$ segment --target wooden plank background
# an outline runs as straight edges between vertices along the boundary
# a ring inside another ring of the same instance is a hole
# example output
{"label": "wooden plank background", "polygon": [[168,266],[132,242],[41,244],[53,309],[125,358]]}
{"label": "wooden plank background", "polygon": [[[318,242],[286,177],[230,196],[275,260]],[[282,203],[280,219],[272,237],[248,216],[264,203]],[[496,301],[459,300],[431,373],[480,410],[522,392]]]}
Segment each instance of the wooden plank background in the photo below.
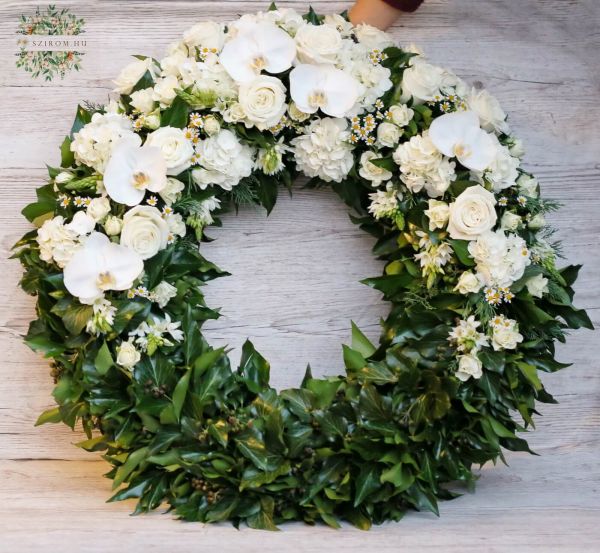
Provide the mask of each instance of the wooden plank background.
{"label": "wooden plank background", "polygon": [[[16,262],[6,260],[11,244],[29,227],[19,214],[45,176],[44,163],[58,163],[58,145],[69,127],[78,100],[104,101],[115,76],[132,54],[142,53],[160,57],[166,46],[195,21],[207,18],[225,19],[266,7],[267,2],[239,1],[95,0],[57,2],[85,20],[89,53],[85,54],[82,70],[46,84],[14,67],[18,16],[32,13],[39,2],[2,0],[0,6],[0,236],[2,284],[0,288],[0,551],[17,551],[188,551],[217,549],[221,551],[396,551],[404,545],[418,551],[597,551],[600,547],[600,377],[596,335],[588,331],[575,332],[566,347],[559,348],[559,359],[574,361],[574,367],[543,379],[561,403],[557,406],[542,406],[538,429],[529,439],[540,457],[509,453],[509,466],[484,467],[477,492],[441,506],[441,520],[427,514],[410,514],[401,523],[387,524],[366,534],[345,526],[341,531],[289,523],[279,534],[235,529],[227,525],[183,524],[161,513],[130,519],[131,503],[105,504],[111,485],[102,476],[106,466],[97,455],[85,453],[70,445],[81,437],[60,426],[32,427],[38,413],[51,404],[48,366],[21,343],[21,336],[33,314],[33,301],[17,289],[20,270]],[[552,220],[558,227],[568,261],[586,263],[577,287],[578,301],[599,325],[600,212],[600,97],[600,4],[595,0],[533,0],[518,3],[505,0],[427,0],[421,11],[403,17],[392,32],[401,44],[415,42],[423,47],[433,62],[451,67],[470,82],[481,82],[499,97],[527,147],[526,166],[540,177],[545,195],[568,203]],[[385,310],[377,295],[356,281],[377,274],[381,267],[370,256],[371,241],[351,225],[341,204],[329,191],[297,191],[292,199],[283,196],[271,217],[250,209],[226,220],[225,228],[213,233],[219,240],[205,248],[205,254],[235,274],[208,287],[209,301],[223,307],[224,318],[210,327],[208,334],[214,341],[238,346],[248,336],[272,362],[273,382],[278,387],[297,384],[308,361],[318,374],[336,374],[342,370],[340,342],[348,339],[351,317],[374,338],[377,334],[377,319]],[[346,9],[351,2],[313,1],[315,9],[324,12]],[[305,9],[303,1],[286,1],[280,4]]]}

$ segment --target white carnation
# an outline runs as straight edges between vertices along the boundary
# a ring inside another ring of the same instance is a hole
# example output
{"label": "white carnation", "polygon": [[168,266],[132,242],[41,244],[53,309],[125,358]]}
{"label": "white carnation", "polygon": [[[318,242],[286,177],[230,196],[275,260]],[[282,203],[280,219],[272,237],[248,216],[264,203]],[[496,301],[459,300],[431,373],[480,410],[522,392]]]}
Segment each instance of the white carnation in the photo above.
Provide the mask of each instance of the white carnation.
{"label": "white carnation", "polygon": [[219,133],[200,142],[197,148],[201,167],[193,170],[192,175],[195,182],[203,189],[211,185],[216,185],[226,190],[230,190],[239,183],[241,179],[251,175],[254,165],[255,150],[250,147],[241,143],[233,132],[227,129],[223,129]]}
{"label": "white carnation", "polygon": [[307,128],[304,134],[291,141],[295,154],[295,159],[299,170],[309,177],[318,177],[326,182],[340,182],[344,180],[352,168],[354,161],[352,153],[352,146],[349,141],[350,134],[347,128],[347,123],[344,119],[324,118],[315,121]]}

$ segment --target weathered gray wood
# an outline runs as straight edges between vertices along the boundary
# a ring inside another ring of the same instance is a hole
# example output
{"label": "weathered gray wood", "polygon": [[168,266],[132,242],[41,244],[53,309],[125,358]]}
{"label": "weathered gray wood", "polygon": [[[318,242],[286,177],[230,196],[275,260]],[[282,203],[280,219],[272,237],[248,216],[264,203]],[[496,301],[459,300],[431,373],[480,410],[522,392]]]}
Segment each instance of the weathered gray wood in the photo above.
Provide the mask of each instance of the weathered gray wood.
{"label": "weathered gray wood", "polygon": [[[561,405],[541,406],[542,418],[529,441],[541,457],[507,454],[511,466],[484,467],[477,492],[442,506],[442,519],[416,513],[365,534],[346,527],[341,532],[292,524],[279,534],[177,523],[168,516],[127,517],[132,504],[104,504],[110,492],[109,482],[100,476],[107,466],[95,456],[71,446],[82,437],[60,426],[33,428],[38,413],[51,404],[48,366],[19,341],[33,315],[33,301],[18,290],[19,264],[7,260],[10,246],[28,227],[19,212],[44,178],[44,163],[57,163],[59,142],[68,130],[78,100],[104,101],[113,79],[130,54],[143,53],[160,57],[166,45],[195,21],[205,18],[225,19],[265,7],[268,2],[118,1],[72,1],[59,3],[86,19],[86,38],[90,46],[81,72],[47,83],[36,81],[14,67],[18,15],[34,11],[37,1],[0,1],[0,239],[2,286],[0,290],[0,476],[0,527],[3,551],[75,551],[205,549],[260,551],[322,551],[325,547],[355,551],[396,551],[403,546],[421,551],[594,551],[599,543],[600,368],[592,332],[577,332],[559,352],[559,359],[574,361],[574,368],[543,378]],[[393,32],[401,44],[414,42],[422,46],[433,62],[448,66],[471,82],[480,81],[498,96],[510,115],[511,123],[528,146],[527,166],[539,176],[546,196],[566,201],[565,207],[553,217],[569,261],[586,263],[577,287],[579,304],[589,309],[594,322],[600,323],[599,165],[600,7],[595,0],[542,0],[518,4],[500,0],[427,0],[422,10],[402,18]],[[377,318],[386,311],[377,294],[356,281],[380,270],[368,251],[372,241],[351,225],[341,204],[330,191],[296,191],[292,200],[283,196],[271,216],[248,209],[226,219],[225,228],[213,231],[216,242],[203,246],[206,255],[234,274],[207,287],[208,301],[222,307],[224,317],[207,328],[212,340],[238,347],[249,336],[272,362],[273,382],[280,387],[297,384],[308,361],[318,375],[341,372],[340,343],[348,339],[350,318],[374,338],[377,334]],[[312,1],[319,11],[343,10],[350,2]],[[281,2],[302,9],[303,1]]]}

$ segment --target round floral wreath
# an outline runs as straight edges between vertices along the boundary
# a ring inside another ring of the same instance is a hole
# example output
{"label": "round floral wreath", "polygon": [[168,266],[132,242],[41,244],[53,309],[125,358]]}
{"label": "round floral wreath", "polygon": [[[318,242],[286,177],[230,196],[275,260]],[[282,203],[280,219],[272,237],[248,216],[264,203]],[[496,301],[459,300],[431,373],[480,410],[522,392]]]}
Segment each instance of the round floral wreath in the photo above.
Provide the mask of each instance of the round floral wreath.
{"label": "round floral wreath", "polygon": [[[21,286],[37,298],[37,317],[25,338],[29,346],[52,359],[56,406],[42,414],[37,422],[81,423],[89,439],[77,445],[89,451],[104,451],[116,492],[112,500],[138,498],[137,513],[167,504],[181,519],[209,522],[227,520],[269,530],[284,520],[322,521],[334,527],[343,519],[361,528],[401,517],[409,509],[437,511],[437,500],[456,497],[450,483],[474,484],[472,467],[503,456],[501,450],[530,451],[517,433],[531,427],[536,401],[554,402],[537,375],[568,366],[554,359],[554,340],[564,341],[566,328],[592,327],[586,313],[572,306],[573,286],[579,267],[558,268],[543,215],[557,205],[539,198],[538,182],[520,167],[522,144],[512,136],[498,101],[483,90],[472,90],[451,72],[428,63],[415,48],[399,49],[388,35],[365,24],[354,28],[344,16],[304,15],[272,6],[268,12],[245,16],[227,25],[208,21],[191,27],[161,61],[140,57],[124,69],[116,81],[119,97],[104,106],[79,107],[71,133],[62,144],[62,167],[49,169],[50,183],[37,190],[38,200],[24,209],[24,215],[37,226],[14,247],[26,271]],[[346,376],[314,379],[308,371],[299,388],[278,392],[269,386],[269,363],[246,341],[238,370],[232,371],[225,350],[211,348],[201,334],[202,323],[219,315],[205,304],[202,288],[207,281],[227,274],[204,258],[197,244],[224,211],[248,202],[272,210],[280,186],[290,187],[298,173],[311,177],[310,186],[330,185],[353,211],[352,221],[377,238],[373,254],[386,262],[384,275],[364,281],[381,292],[391,306],[377,347],[353,325],[351,345],[343,348]]]}

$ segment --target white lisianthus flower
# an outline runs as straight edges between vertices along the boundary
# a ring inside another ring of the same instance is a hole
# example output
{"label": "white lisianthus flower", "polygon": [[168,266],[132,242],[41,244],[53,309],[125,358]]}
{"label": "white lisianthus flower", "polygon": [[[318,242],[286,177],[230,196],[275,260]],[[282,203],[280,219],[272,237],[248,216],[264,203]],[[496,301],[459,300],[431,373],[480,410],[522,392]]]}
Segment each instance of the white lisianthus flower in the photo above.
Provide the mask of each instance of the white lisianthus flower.
{"label": "white lisianthus flower", "polygon": [[392,122],[396,125],[400,127],[404,127],[408,125],[414,116],[414,111],[410,108],[404,104],[394,105],[389,108],[389,115]]}
{"label": "white lisianthus flower", "polygon": [[283,144],[283,138],[280,141],[271,147],[259,149],[256,161],[256,167],[260,169],[265,175],[273,175],[278,173],[285,168],[283,161],[283,154],[291,149]]}
{"label": "white lisianthus flower", "polygon": [[194,154],[194,148],[192,142],[186,138],[184,131],[181,129],[169,126],[165,126],[154,131],[147,136],[145,146],[150,146],[158,148],[162,154],[167,168],[167,175],[176,176],[191,166],[191,160]]}
{"label": "white lisianthus flower", "polygon": [[144,114],[149,114],[155,109],[156,105],[155,97],[153,88],[146,88],[131,93],[130,100],[131,106],[137,111]]}
{"label": "white lisianthus flower", "polygon": [[542,228],[546,225],[546,220],[543,213],[539,213],[528,219],[527,225],[529,229],[534,230],[538,230]]}
{"label": "white lisianthus flower", "polygon": [[255,152],[253,148],[241,143],[233,132],[227,129],[222,129],[218,134],[201,141],[197,147],[197,151],[200,161],[200,167],[192,170],[192,177],[201,189],[205,189],[209,186],[215,185],[229,191],[239,183],[241,179],[250,176],[254,167],[254,158]]}
{"label": "white lisianthus flower", "polygon": [[382,147],[395,147],[398,143],[400,139],[402,132],[400,128],[393,123],[383,122],[378,126],[377,131],[377,143]]}
{"label": "white lisianthus flower", "polygon": [[307,64],[334,64],[337,59],[337,55],[340,51],[342,46],[342,36],[336,27],[328,25],[314,25],[310,23],[306,23],[297,30],[295,37],[297,52],[297,58],[300,63]]}
{"label": "white lisianthus flower", "polygon": [[537,198],[539,194],[538,190],[539,184],[537,180],[530,175],[526,174],[522,174],[517,180],[517,186],[520,193],[528,197],[533,198]]}
{"label": "white lisianthus flower", "polygon": [[105,114],[95,113],[92,117],[91,122],[85,125],[79,132],[75,133],[70,148],[74,154],[77,162],[93,168],[100,173],[104,173],[105,167],[116,144],[122,140],[136,136],[132,129],[132,123],[128,118],[120,114],[109,113]]}
{"label": "white lisianthus flower", "polygon": [[515,349],[523,340],[523,336],[518,331],[518,326],[515,320],[509,319],[501,315],[495,317],[490,321],[490,325],[492,328],[492,346],[495,351],[511,349]]}
{"label": "white lisianthus flower", "polygon": [[109,216],[104,223],[104,227],[105,231],[108,236],[114,236],[118,235],[121,231],[123,224],[122,219],[118,217],[114,216]]}
{"label": "white lisianthus flower", "polygon": [[395,44],[391,35],[375,27],[363,23],[355,27],[355,35],[360,44],[371,50],[375,49],[382,50]]}
{"label": "white lisianthus flower", "polygon": [[452,239],[467,240],[472,240],[491,229],[496,224],[497,216],[495,208],[496,202],[494,195],[479,185],[466,188],[455,200],[449,207],[449,214],[448,231]]}
{"label": "white lisianthus flower", "polygon": [[359,173],[361,177],[371,182],[373,187],[378,187],[384,182],[392,178],[393,174],[389,171],[372,163],[372,160],[380,158],[380,157],[376,152],[370,151],[366,151],[361,156]]}
{"label": "white lisianthus flower", "polygon": [[153,89],[153,99],[158,102],[163,109],[169,106],[177,96],[176,89],[180,88],[179,82],[176,76],[172,75],[169,75],[157,80]]}
{"label": "white lisianthus flower", "polygon": [[183,36],[183,42],[190,48],[196,48],[220,51],[223,46],[225,39],[225,33],[223,24],[211,21],[204,21],[194,25],[185,32]]}
{"label": "white lisianthus flower", "polygon": [[435,119],[432,123],[429,130],[429,137],[438,150],[450,158],[456,157],[463,166],[472,170],[482,171],[489,167],[497,154],[497,148],[491,136],[479,127],[479,118],[475,112],[469,111],[465,112],[456,112],[445,114]]}
{"label": "white lisianthus flower", "polygon": [[79,236],[84,236],[92,232],[95,228],[96,222],[90,215],[83,211],[78,211],[73,217],[70,223],[66,224],[65,227],[73,232]]}
{"label": "white lisianthus flower", "polygon": [[500,222],[500,229],[507,231],[514,231],[518,229],[522,222],[522,218],[518,214],[508,211],[506,211],[503,215]]}
{"label": "white lisianthus flower", "polygon": [[121,142],[115,147],[107,164],[104,176],[104,185],[109,196],[116,202],[130,206],[138,205],[143,199],[147,190],[154,192],[160,192],[167,184],[166,176],[167,166],[159,148],[151,146],[147,140],[146,144],[141,145],[141,140],[137,134],[130,138]]}
{"label": "white lisianthus flower", "polygon": [[57,216],[53,218],[46,220],[38,230],[36,240],[39,246],[40,252],[40,258],[47,263],[55,262],[58,266],[62,268],[68,263],[79,246],[77,238],[77,233],[65,226],[63,216]]}
{"label": "white lisianthus flower", "polygon": [[150,58],[146,58],[142,59],[137,59],[123,68],[115,81],[113,81],[116,86],[115,91],[123,95],[130,94],[137,83],[147,71],[153,72],[153,60]]}
{"label": "white lisianthus flower", "polygon": [[151,296],[153,300],[157,303],[159,307],[163,308],[167,305],[169,301],[177,295],[177,288],[166,281],[161,281],[151,292]]}
{"label": "white lisianthus flower", "polygon": [[129,289],[143,270],[143,260],[137,253],[128,247],[113,243],[103,234],[94,231],[84,243],[82,248],[76,251],[64,268],[64,284],[68,291],[83,303],[91,303],[104,295],[104,291],[113,290],[120,291]]}
{"label": "white lisianthus flower", "polygon": [[155,207],[138,205],[126,212],[123,218],[123,225],[120,240],[120,244],[126,247],[137,254],[143,260],[151,258],[167,246],[169,235],[169,227],[167,223],[163,218],[159,210]]}
{"label": "white lisianthus flower", "polygon": [[483,366],[481,361],[476,354],[467,354],[458,356],[458,368],[455,374],[457,378],[463,382],[467,381],[470,378],[479,379],[483,374],[482,368]]}
{"label": "white lisianthus flower", "polygon": [[509,129],[506,119],[506,114],[503,110],[498,100],[486,90],[478,90],[473,88],[466,99],[466,103],[469,109],[475,112],[479,117],[483,129],[489,132],[494,132],[499,134],[504,133],[508,133]]}
{"label": "white lisianthus flower", "polygon": [[548,284],[549,280],[542,275],[541,273],[530,278],[526,282],[526,287],[528,291],[531,295],[535,297],[540,298],[549,291]]}
{"label": "white lisianthus flower", "polygon": [[292,145],[294,149],[296,163],[299,170],[309,177],[318,177],[327,182],[341,182],[346,178],[352,168],[354,161],[352,152],[353,148],[349,141],[350,134],[348,130],[347,123],[345,119],[323,118],[315,121],[307,127],[304,134],[292,140]]}
{"label": "white lisianthus flower", "polygon": [[342,118],[350,112],[363,92],[364,88],[358,81],[345,72],[327,64],[312,65],[304,64],[299,64],[290,72],[290,94],[299,110],[308,114],[316,113],[319,109],[324,113],[333,117]]}
{"label": "white lisianthus flower", "polygon": [[104,196],[102,197],[97,197],[92,199],[89,204],[87,208],[87,214],[92,217],[94,221],[99,222],[103,220],[110,212],[111,208],[109,199]]}
{"label": "white lisianthus flower", "polygon": [[127,341],[123,341],[116,349],[117,353],[116,363],[120,366],[130,371],[141,359],[141,354],[134,345],[131,339]]}
{"label": "white lisianthus flower", "polygon": [[489,135],[492,136],[496,146],[495,151],[495,155],[484,174],[487,181],[491,183],[495,192],[514,186],[519,175],[518,168],[521,162],[518,158],[511,156],[508,148],[500,144],[494,135]]}
{"label": "white lisianthus flower", "polygon": [[455,286],[454,290],[461,294],[466,295],[472,293],[476,293],[482,288],[482,284],[475,274],[469,271],[464,271],[460,276],[456,286]]}
{"label": "white lisianthus flower", "polygon": [[286,91],[285,87],[281,81],[275,77],[260,75],[251,81],[241,84],[239,91],[239,102],[246,116],[246,120],[249,126],[255,125],[259,130],[263,130],[273,127],[278,124],[287,109],[286,102]]}
{"label": "white lisianthus flower", "polygon": [[185,187],[184,183],[173,177],[167,177],[167,181],[165,187],[159,192],[160,198],[164,201],[166,205],[170,206],[178,200],[181,194]]}
{"label": "white lisianthus flower", "polygon": [[234,102],[231,104],[221,112],[224,121],[230,123],[236,123],[244,121],[246,117],[246,115],[242,106],[239,102]]}
{"label": "white lisianthus flower", "polygon": [[157,130],[160,126],[160,117],[159,110],[155,110],[155,112],[148,114],[141,114],[138,120],[142,124],[144,128],[151,130]]}
{"label": "white lisianthus flower", "polygon": [[449,207],[446,202],[433,199],[428,199],[428,209],[423,212],[429,218],[429,230],[432,231],[446,227],[449,217]]}
{"label": "white lisianthus flower", "polygon": [[271,74],[282,73],[291,67],[296,54],[296,44],[294,40],[289,34],[272,23],[266,22],[244,25],[240,30],[237,36],[225,44],[219,58],[221,63],[234,81],[241,82],[251,81],[264,70]]}
{"label": "white lisianthus flower", "polygon": [[171,76],[177,78],[181,77],[181,70],[183,66],[188,58],[187,48],[178,50],[177,50],[160,60],[161,74],[164,77]]}
{"label": "white lisianthus flower", "polygon": [[401,86],[403,95],[402,100],[407,100],[411,97],[418,103],[433,101],[436,97],[440,95],[440,89],[444,86],[445,71],[441,68],[417,59],[404,72]]}

